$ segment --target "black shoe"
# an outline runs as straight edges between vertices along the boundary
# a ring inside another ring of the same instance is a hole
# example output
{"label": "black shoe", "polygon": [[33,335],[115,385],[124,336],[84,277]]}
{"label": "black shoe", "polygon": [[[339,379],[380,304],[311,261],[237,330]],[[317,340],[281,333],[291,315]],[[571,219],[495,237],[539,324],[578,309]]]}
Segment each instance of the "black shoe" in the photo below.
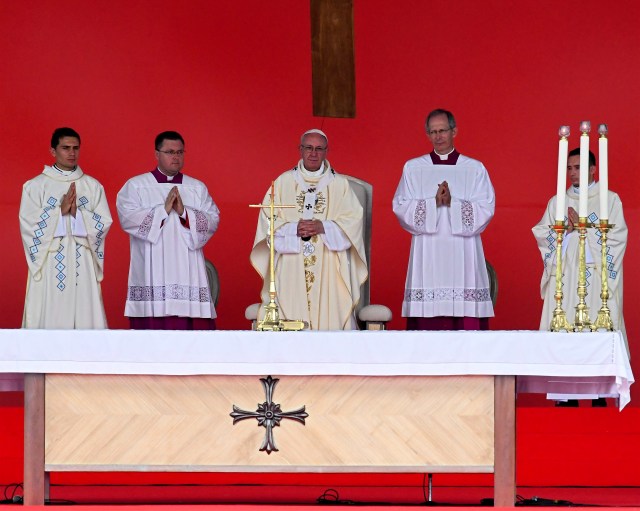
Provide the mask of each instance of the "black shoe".
{"label": "black shoe", "polygon": [[592,402],[592,407],[607,407],[607,403],[605,398],[599,398],[597,399],[593,399]]}
{"label": "black shoe", "polygon": [[571,400],[561,401],[556,401],[555,406],[558,407],[578,407],[579,405],[578,400],[570,399]]}

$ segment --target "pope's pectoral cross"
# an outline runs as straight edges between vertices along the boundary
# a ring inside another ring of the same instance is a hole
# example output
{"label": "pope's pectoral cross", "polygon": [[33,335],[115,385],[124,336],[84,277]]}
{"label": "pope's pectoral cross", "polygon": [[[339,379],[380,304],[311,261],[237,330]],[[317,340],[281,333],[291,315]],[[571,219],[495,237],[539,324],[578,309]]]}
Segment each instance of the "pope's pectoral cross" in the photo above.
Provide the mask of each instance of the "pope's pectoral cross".
{"label": "pope's pectoral cross", "polygon": [[276,301],[277,295],[275,281],[274,245],[275,219],[275,208],[294,208],[298,206],[294,205],[275,205],[274,183],[272,182],[270,193],[270,199],[269,204],[250,205],[249,207],[264,208],[269,208],[269,247],[270,251],[269,260],[269,302],[265,307],[265,315],[263,320],[258,321],[257,330],[262,331],[297,331],[302,330],[308,327],[307,323],[301,320],[282,320],[279,316],[279,310]]}

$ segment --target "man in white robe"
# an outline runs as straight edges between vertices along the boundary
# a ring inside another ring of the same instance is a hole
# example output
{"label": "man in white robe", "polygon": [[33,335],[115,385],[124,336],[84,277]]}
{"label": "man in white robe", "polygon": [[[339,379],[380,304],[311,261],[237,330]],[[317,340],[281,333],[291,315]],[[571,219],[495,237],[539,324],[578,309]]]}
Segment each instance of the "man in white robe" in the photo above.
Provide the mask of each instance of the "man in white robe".
{"label": "man in white robe", "polygon": [[[360,300],[360,288],[368,276],[363,236],[363,210],[347,179],[335,172],[327,160],[328,140],[323,131],[312,129],[302,135],[299,149],[301,158],[296,167],[280,175],[274,183],[275,205],[294,205],[294,208],[275,208],[275,275],[278,303],[281,319],[306,321],[311,329],[318,330],[356,329],[354,310]],[[264,307],[269,301],[269,208],[260,212],[254,245],[250,257],[252,264],[264,280],[262,292],[262,305],[258,318],[264,319]],[[269,204],[271,191],[266,194],[263,204]]]}
{"label": "man in white robe", "polygon": [[454,117],[449,111],[439,109],[431,112],[426,120],[426,132],[434,148],[431,153],[411,160],[405,164],[402,176],[393,199],[393,210],[402,227],[412,235],[412,241],[402,311],[402,315],[407,318],[407,330],[469,330],[488,329],[488,318],[494,315],[490,292],[490,284],[480,236],[494,215],[495,205],[494,190],[487,171],[482,163],[456,152],[453,143],[457,130]]}
{"label": "man in white robe", "polygon": [[[578,224],[580,148],[576,148],[569,153],[567,171],[572,184],[566,192],[566,213],[567,230],[562,244],[563,297],[562,306],[569,322],[573,324],[578,298],[577,292],[579,272],[579,239]],[[608,222],[614,226],[607,232],[607,282],[609,295],[608,304],[614,329],[621,331],[627,343],[627,338],[623,315],[623,260],[627,243],[627,227],[625,222],[621,200],[617,194],[608,190]],[[540,330],[549,330],[556,305],[555,295],[556,283],[556,235],[554,230],[549,227],[555,223],[557,197],[553,196],[549,201],[543,217],[532,230],[540,250],[544,266],[541,282],[541,297],[544,301],[540,325]],[[585,300],[589,310],[591,321],[595,321],[601,305],[602,265],[600,232],[595,227],[587,229],[587,234],[585,251],[586,261],[587,296]],[[594,180],[596,165],[595,155],[589,151],[588,222],[599,224],[599,197],[600,193],[599,183]]]}
{"label": "man in white robe", "polygon": [[[562,307],[569,323],[574,323],[576,307],[579,301],[577,293],[579,274],[579,234],[577,229],[579,219],[580,148],[575,148],[568,154],[567,173],[572,185],[567,191],[565,201],[567,212],[566,216],[567,230],[563,238],[562,252],[563,290]],[[615,226],[607,233],[607,269],[609,298],[607,302],[614,329],[621,332],[629,350],[623,315],[623,259],[626,248],[628,232],[623,213],[622,202],[617,194],[608,190],[608,223]],[[556,283],[556,235],[554,230],[549,227],[555,223],[557,195],[549,200],[544,216],[532,230],[542,256],[544,267],[540,285],[541,297],[544,301],[540,325],[540,330],[549,330],[556,305],[555,295]],[[600,234],[597,228],[588,228],[585,248],[587,293],[585,300],[591,321],[595,321],[601,305],[602,265]],[[599,183],[595,182],[596,160],[594,154],[589,150],[589,159],[588,222],[599,224],[599,202],[600,190]],[[559,400],[555,405],[577,407],[578,400]],[[604,398],[592,399],[592,406],[602,407],[607,405]]]}
{"label": "man in white robe", "polygon": [[125,315],[129,317],[131,329],[215,329],[216,314],[208,283],[203,248],[218,228],[219,212],[204,183],[181,173],[184,163],[184,140],[178,132],[168,131],[159,134],[155,141],[155,155],[158,162],[157,167],[151,171],[130,179],[119,192],[116,203],[121,226],[130,235],[130,265]]}
{"label": "man in white robe", "polygon": [[50,151],[56,162],[51,166],[45,166],[42,173],[24,184],[19,214],[21,234],[28,267],[28,278],[22,326],[26,328],[53,329],[102,329],[107,327],[100,285],[103,279],[105,239],[112,220],[103,187],[97,180],[85,174],[78,165],[80,149],[80,136],[75,130],[66,127],[56,129],[52,136]]}

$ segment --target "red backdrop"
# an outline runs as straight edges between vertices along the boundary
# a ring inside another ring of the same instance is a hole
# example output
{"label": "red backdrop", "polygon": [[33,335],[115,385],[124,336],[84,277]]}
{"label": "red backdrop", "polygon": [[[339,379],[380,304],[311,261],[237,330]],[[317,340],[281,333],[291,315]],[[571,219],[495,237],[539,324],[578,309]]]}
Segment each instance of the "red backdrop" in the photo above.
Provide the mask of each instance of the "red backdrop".
{"label": "red backdrop", "polygon": [[[638,137],[640,67],[638,63],[640,4],[629,0],[606,6],[597,0],[524,2],[461,0],[457,2],[355,0],[357,115],[356,119],[325,119],[312,117],[309,1],[301,0],[225,2],[208,0],[91,2],[43,0],[1,3],[0,23],[2,64],[0,133],[3,146],[4,198],[0,206],[0,233],[3,244],[0,328],[20,327],[27,269],[19,235],[17,215],[22,184],[52,162],[47,148],[53,128],[69,124],[82,134],[81,167],[104,183],[114,217],[116,193],[129,177],[153,168],[153,138],[160,130],[176,129],[186,137],[186,172],[206,182],[222,213],[220,228],[205,250],[220,272],[219,328],[245,329],[244,308],[258,299],[259,280],[248,260],[257,214],[246,206],[260,200],[273,177],[296,162],[298,137],[306,128],[323,127],[330,139],[329,161],[340,171],[366,179],[374,185],[373,248],[371,266],[372,301],[389,305],[395,313],[391,328],[403,328],[400,310],[410,238],[399,226],[391,210],[391,200],[405,161],[431,150],[422,126],[427,111],[438,106],[450,109],[458,116],[458,150],[483,161],[491,174],[497,197],[496,215],[483,237],[486,254],[499,275],[499,295],[493,329],[537,329],[541,307],[538,289],[542,265],[530,228],[539,220],[549,197],[555,192],[557,129],[562,124],[572,125],[571,148],[578,145],[578,123],[583,119],[610,124],[610,187],[621,194],[631,235],[625,264],[626,314],[632,352],[638,343],[639,320],[631,311],[639,279],[633,265],[640,252],[635,227],[638,223]],[[110,327],[127,328],[123,313],[128,265],[128,239],[115,222],[107,239],[104,297]]]}

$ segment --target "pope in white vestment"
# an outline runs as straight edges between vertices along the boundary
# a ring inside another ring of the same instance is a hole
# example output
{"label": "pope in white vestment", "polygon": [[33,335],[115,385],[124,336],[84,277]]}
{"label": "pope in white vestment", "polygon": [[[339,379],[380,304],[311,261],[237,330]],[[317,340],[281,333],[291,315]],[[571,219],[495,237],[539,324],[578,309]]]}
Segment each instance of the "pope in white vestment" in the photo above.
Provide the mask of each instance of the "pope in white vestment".
{"label": "pope in white vestment", "polygon": [[[360,288],[368,276],[363,236],[363,210],[347,179],[335,172],[323,156],[316,160],[308,155],[326,151],[326,135],[318,130],[311,130],[303,135],[301,149],[303,157],[295,168],[280,175],[274,183],[275,205],[275,274],[278,303],[281,318],[289,320],[302,320],[308,322],[312,330],[335,330],[356,328],[354,311],[360,300]],[[263,279],[262,304],[258,318],[264,319],[264,307],[269,301],[269,209],[261,209],[254,243],[250,258],[253,265]],[[307,237],[299,235],[298,226],[301,221],[319,220],[323,225],[324,233]],[[316,171],[309,171],[305,166],[305,160],[309,166],[320,166]],[[262,204],[269,204],[270,196],[269,190]],[[293,208],[277,208],[277,205],[293,205]],[[313,143],[325,145],[314,147]]]}
{"label": "pope in white vestment", "polygon": [[[408,161],[405,165],[402,177],[393,198],[393,210],[402,227],[412,235],[411,248],[402,311],[403,317],[463,317],[486,318],[494,316],[489,282],[480,234],[484,231],[494,214],[495,204],[494,190],[487,171],[482,163],[453,151],[444,160],[435,152]],[[442,181],[447,181],[451,194],[451,205],[437,207],[435,195]]]}
{"label": "pope in white vestment", "polygon": [[[79,166],[69,171],[53,166],[45,166],[43,173],[24,183],[19,215],[21,234],[29,271],[22,327],[27,328],[68,329],[83,329],[106,328],[107,324],[102,298],[100,284],[103,280],[105,239],[112,222],[103,187],[97,180],[85,174]],[[62,198],[69,192],[71,183],[75,183],[77,210],[75,216],[61,213]]]}
{"label": "pope in white vestment", "polygon": [[[203,248],[215,232],[219,222],[219,211],[203,182],[178,172],[170,177],[155,169],[150,172],[131,178],[123,187],[117,195],[117,208],[121,226],[130,236],[130,265],[125,315],[131,318],[159,318],[170,317],[193,318],[215,318],[216,314],[208,285]],[[172,209],[168,214],[165,208],[166,198],[175,185],[184,204],[184,212],[182,217]]]}
{"label": "pope in white vestment", "polygon": [[[628,230],[625,222],[621,200],[617,194],[608,190],[608,222],[614,226],[607,232],[606,272],[609,292],[608,305],[614,329],[621,331],[628,346],[623,314],[623,260],[626,248]],[[556,235],[554,230],[549,227],[555,223],[555,217],[557,197],[555,195],[549,202],[542,218],[532,230],[542,257],[544,267],[540,287],[541,297],[544,301],[540,325],[540,330],[549,330],[556,305],[555,295],[556,283]],[[562,307],[569,323],[573,323],[578,302],[577,292],[579,272],[579,234],[577,230],[572,230],[564,235],[562,248],[563,292]],[[602,265],[600,232],[595,228],[587,228],[586,259],[587,295],[585,299],[591,320],[595,321],[602,302],[600,295],[602,283]],[[594,181],[588,189],[588,222],[599,224],[599,204],[600,184]],[[579,211],[579,189],[572,185],[566,192],[566,207]]]}

